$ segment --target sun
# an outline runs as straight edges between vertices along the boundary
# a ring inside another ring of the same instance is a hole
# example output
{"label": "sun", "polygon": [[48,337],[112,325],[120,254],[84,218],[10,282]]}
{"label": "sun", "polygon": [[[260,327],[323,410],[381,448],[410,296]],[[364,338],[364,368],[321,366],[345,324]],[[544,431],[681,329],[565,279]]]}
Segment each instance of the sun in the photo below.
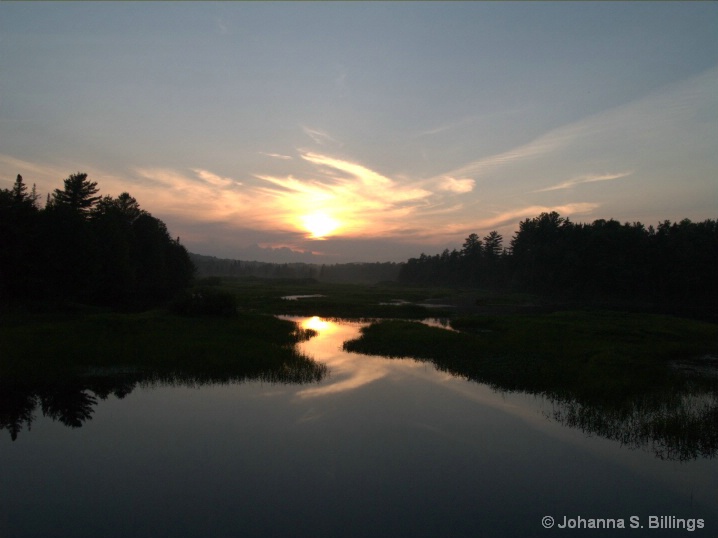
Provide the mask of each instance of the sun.
{"label": "sun", "polygon": [[340,223],[333,218],[322,212],[315,212],[310,214],[302,216],[301,219],[303,227],[310,233],[310,238],[318,239],[322,239],[331,234],[339,227]]}

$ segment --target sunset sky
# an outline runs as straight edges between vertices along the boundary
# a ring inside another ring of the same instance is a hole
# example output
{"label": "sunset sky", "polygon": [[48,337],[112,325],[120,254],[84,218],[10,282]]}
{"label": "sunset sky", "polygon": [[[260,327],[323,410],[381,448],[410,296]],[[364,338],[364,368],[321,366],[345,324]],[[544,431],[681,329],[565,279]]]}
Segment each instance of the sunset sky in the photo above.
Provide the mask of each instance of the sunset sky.
{"label": "sunset sky", "polygon": [[18,172],[45,197],[73,172],[87,172],[105,194],[130,193],[193,252],[231,258],[289,262],[403,261],[410,257],[460,247],[466,235],[499,230],[507,245],[520,220],[554,210],[580,223],[606,218],[656,225],[661,220],[718,218],[718,2],[555,2],[317,2],[1,3],[0,8],[0,188],[10,188]]}

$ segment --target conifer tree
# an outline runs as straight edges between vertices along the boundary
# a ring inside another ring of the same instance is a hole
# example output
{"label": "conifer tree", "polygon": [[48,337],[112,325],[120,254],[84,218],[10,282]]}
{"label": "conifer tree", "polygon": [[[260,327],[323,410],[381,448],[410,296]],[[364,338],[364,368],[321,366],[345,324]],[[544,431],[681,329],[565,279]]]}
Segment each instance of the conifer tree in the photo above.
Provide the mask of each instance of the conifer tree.
{"label": "conifer tree", "polygon": [[55,205],[69,207],[75,210],[82,215],[87,215],[93,207],[101,198],[100,196],[94,196],[98,193],[97,183],[89,181],[86,173],[78,173],[69,176],[64,182],[64,190],[56,189],[53,194],[53,201]]}

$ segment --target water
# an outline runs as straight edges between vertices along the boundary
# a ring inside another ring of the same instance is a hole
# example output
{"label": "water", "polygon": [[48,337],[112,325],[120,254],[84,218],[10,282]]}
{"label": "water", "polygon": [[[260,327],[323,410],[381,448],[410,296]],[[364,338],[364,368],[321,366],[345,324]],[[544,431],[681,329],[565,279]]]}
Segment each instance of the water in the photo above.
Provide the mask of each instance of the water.
{"label": "water", "polygon": [[[13,443],[5,430],[0,438],[0,537],[299,536],[527,536],[572,535],[685,536],[688,530],[651,530],[648,524],[678,521],[649,517],[673,516],[687,520],[703,520],[704,527],[688,535],[714,536],[718,534],[718,466],[716,460],[661,461],[649,450],[630,450],[617,443],[567,428],[550,419],[550,403],[534,396],[496,393],[488,387],[438,372],[429,363],[356,355],[342,351],[341,342],[357,336],[360,324],[331,322],[317,318],[296,318],[303,326],[318,330],[318,336],[300,345],[330,369],[321,383],[297,384],[258,382],[191,387],[166,385],[137,387],[121,399],[111,395],[94,406],[91,419],[72,429],[37,412],[30,431],[23,429]],[[602,525],[598,518],[645,526],[627,530],[543,529],[544,516]]]}

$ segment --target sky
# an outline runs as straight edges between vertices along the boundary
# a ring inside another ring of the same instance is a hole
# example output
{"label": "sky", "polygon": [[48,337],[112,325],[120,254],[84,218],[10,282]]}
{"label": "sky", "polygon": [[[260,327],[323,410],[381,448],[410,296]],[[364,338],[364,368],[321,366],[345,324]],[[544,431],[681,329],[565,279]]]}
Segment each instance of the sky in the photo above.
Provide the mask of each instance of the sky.
{"label": "sky", "polygon": [[521,220],[553,210],[577,223],[608,219],[657,225],[661,221],[718,219],[718,2],[0,2],[0,188],[10,188],[18,173],[44,197],[74,172],[86,172],[104,196],[130,192],[144,209],[163,221],[192,253],[247,260],[328,263],[396,261],[458,248],[470,233],[500,232],[507,247]]}

